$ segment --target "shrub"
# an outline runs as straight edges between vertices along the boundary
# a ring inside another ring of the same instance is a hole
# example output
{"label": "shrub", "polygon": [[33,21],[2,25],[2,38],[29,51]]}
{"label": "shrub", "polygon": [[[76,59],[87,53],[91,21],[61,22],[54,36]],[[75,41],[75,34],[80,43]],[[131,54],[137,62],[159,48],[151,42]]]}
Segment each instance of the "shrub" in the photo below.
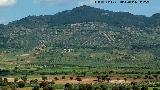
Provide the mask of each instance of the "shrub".
{"label": "shrub", "polygon": [[86,86],[82,84],[79,85],[79,90],[86,90]]}
{"label": "shrub", "polygon": [[39,90],[41,88],[38,86],[34,86],[32,90]]}
{"label": "shrub", "polygon": [[107,90],[107,87],[104,85],[99,86],[101,87],[101,90]]}
{"label": "shrub", "polygon": [[72,85],[68,83],[65,84],[65,89],[63,90],[72,90]]}
{"label": "shrub", "polygon": [[79,77],[77,77],[76,79],[77,81],[81,81],[83,80]]}
{"label": "shrub", "polygon": [[73,77],[70,77],[70,80],[73,80]]}
{"label": "shrub", "polygon": [[137,86],[133,86],[132,89],[133,90],[139,90],[141,89]]}
{"label": "shrub", "polygon": [[62,79],[65,79],[65,76],[62,76]]}
{"label": "shrub", "polygon": [[153,88],[153,90],[160,90],[157,88]]}
{"label": "shrub", "polygon": [[25,87],[25,82],[23,81],[19,81],[18,83],[18,87],[21,88]]}
{"label": "shrub", "polygon": [[18,78],[14,78],[14,82],[17,82],[18,80]]}
{"label": "shrub", "polygon": [[7,83],[8,81],[8,79],[6,78],[4,78],[4,82]]}
{"label": "shrub", "polygon": [[47,80],[47,77],[46,76],[42,76],[42,80],[45,80],[43,81]]}
{"label": "shrub", "polygon": [[39,87],[44,87],[48,85],[48,82],[44,81],[39,84],[41,86]]}
{"label": "shrub", "polygon": [[86,84],[86,89],[88,90],[92,90],[93,88],[91,84]]}
{"label": "shrub", "polygon": [[55,84],[55,81],[53,80],[49,83],[51,84]]}
{"label": "shrub", "polygon": [[142,86],[141,90],[148,90],[148,87],[146,86]]}
{"label": "shrub", "polygon": [[115,86],[111,89],[114,90],[119,90],[119,88]]}
{"label": "shrub", "polygon": [[56,80],[59,80],[58,77],[53,78]]}
{"label": "shrub", "polygon": [[27,76],[23,76],[23,77],[20,78],[25,82],[27,81]]}

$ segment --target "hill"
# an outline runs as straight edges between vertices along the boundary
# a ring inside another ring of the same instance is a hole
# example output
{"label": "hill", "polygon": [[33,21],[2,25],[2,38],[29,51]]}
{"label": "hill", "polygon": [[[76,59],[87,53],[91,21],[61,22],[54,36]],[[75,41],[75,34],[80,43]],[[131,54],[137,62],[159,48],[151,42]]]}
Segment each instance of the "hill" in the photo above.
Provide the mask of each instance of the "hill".
{"label": "hill", "polygon": [[[94,66],[119,65],[124,64],[128,66],[132,65],[135,66],[143,64],[145,68],[146,65],[151,66],[155,64],[159,63],[160,43],[160,29],[159,31],[160,22],[159,24],[160,14],[155,14],[150,17],[148,17],[141,15],[134,15],[130,13],[126,12],[114,12],[88,6],[80,6],[82,7],[77,7],[71,10],[60,12],[54,15],[34,16],[29,16],[16,21],[11,22],[7,25],[0,25],[0,45],[1,53],[5,51],[14,52],[32,52],[32,54],[36,56],[36,60],[42,64],[47,63],[59,64],[74,65]],[[148,65],[151,61],[152,63]],[[142,61],[145,60],[145,62]]]}

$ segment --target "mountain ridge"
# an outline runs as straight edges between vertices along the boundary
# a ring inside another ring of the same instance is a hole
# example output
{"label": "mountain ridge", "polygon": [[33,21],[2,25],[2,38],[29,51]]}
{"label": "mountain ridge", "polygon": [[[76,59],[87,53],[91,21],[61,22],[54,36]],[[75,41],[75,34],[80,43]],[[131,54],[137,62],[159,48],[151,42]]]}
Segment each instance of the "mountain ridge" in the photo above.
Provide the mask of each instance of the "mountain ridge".
{"label": "mountain ridge", "polygon": [[19,20],[15,21],[12,22],[7,25],[20,25],[25,26],[25,24],[29,23],[33,23],[31,24],[35,25],[33,24],[38,23],[42,25],[46,24],[47,25],[52,26],[57,25],[72,24],[76,23],[91,22],[104,22],[110,25],[121,26],[135,26],[139,28],[151,27],[160,25],[160,23],[158,23],[157,17],[160,17],[160,14],[157,13],[152,15],[151,17],[147,17],[143,15],[134,15],[128,12],[114,12],[98,8],[96,8],[84,5],[84,6],[77,7],[72,9],[73,10],[68,10],[57,13],[53,15],[35,16],[29,16]]}
{"label": "mountain ridge", "polygon": [[135,15],[125,12],[113,12],[101,9],[99,9],[87,6],[82,6],[76,8],[58,13],[54,15],[36,16],[29,16],[20,20],[12,22],[7,25],[0,25],[0,53],[6,52],[17,53],[13,56],[17,56],[19,52],[29,53],[29,55],[33,56],[33,62],[40,64],[45,64],[42,62],[49,63],[46,65],[52,65],[58,64],[67,65],[65,64],[71,65],[90,66],[94,65],[95,66],[103,66],[110,65],[108,66],[116,65],[114,66],[121,65],[137,66],[141,65],[149,67],[159,64],[160,57],[159,52],[160,54],[160,14],[155,14],[151,17],[147,17],[140,15]]}

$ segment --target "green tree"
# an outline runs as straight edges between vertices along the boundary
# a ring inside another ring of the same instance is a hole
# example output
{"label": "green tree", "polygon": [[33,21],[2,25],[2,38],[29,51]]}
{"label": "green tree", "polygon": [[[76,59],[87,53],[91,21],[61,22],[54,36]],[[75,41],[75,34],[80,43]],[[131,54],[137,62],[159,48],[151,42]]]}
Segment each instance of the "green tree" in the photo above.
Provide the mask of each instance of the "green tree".
{"label": "green tree", "polygon": [[70,80],[73,80],[73,77],[71,75]]}
{"label": "green tree", "polygon": [[45,81],[47,80],[47,76],[42,76],[42,80]]}
{"label": "green tree", "polygon": [[97,76],[97,81],[100,82],[101,77],[99,76]]}
{"label": "green tree", "polygon": [[27,80],[27,76],[22,76],[21,78],[25,83]]}
{"label": "green tree", "polygon": [[18,87],[21,88],[25,87],[25,82],[23,81],[19,81],[18,83]]}
{"label": "green tree", "polygon": [[127,78],[124,78],[125,83],[127,80]]}
{"label": "green tree", "polygon": [[34,86],[32,90],[40,90],[40,87],[38,86]]}
{"label": "green tree", "polygon": [[46,81],[44,81],[39,84],[41,88],[43,88],[48,85],[48,82]]}
{"label": "green tree", "polygon": [[141,90],[148,90],[148,87],[146,86],[142,86]]}
{"label": "green tree", "polygon": [[58,79],[59,81],[58,77],[53,78],[57,81]]}
{"label": "green tree", "polygon": [[14,82],[17,82],[19,79],[18,78],[14,78]]}
{"label": "green tree", "polygon": [[63,76],[62,75],[62,79],[65,79],[67,77]]}
{"label": "green tree", "polygon": [[72,85],[68,83],[66,83],[65,86],[64,90],[72,90]]}

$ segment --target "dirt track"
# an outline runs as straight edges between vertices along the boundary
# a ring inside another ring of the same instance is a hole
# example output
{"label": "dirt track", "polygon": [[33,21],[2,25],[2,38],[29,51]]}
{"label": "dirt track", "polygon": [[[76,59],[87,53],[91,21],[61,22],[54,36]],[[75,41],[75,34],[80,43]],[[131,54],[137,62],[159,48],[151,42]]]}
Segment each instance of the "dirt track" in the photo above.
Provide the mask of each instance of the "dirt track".
{"label": "dirt track", "polygon": [[[64,78],[66,79],[62,79],[59,77],[58,76],[59,80],[54,80],[54,76],[50,76],[47,81],[46,79],[46,81],[51,82],[53,79],[55,83],[56,84],[64,84],[68,83],[75,84],[80,84],[78,83],[83,84],[87,84],[85,83],[91,84],[92,83],[93,84],[98,83],[97,78],[95,77],[81,77],[82,81],[78,81],[74,79],[77,77],[74,77],[73,81],[72,79],[71,81],[69,77]],[[111,83],[130,83],[134,80],[129,79],[125,82],[126,81],[122,79],[118,80],[115,80],[117,79],[113,78],[108,82]],[[38,79],[39,83],[40,82],[44,81],[39,77],[35,78],[37,77],[33,78],[28,78],[27,82],[29,82],[31,80]],[[9,82],[14,82],[14,78],[7,78]],[[103,81],[103,83],[107,83],[107,81]],[[21,81],[21,79],[18,80]]]}

